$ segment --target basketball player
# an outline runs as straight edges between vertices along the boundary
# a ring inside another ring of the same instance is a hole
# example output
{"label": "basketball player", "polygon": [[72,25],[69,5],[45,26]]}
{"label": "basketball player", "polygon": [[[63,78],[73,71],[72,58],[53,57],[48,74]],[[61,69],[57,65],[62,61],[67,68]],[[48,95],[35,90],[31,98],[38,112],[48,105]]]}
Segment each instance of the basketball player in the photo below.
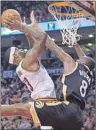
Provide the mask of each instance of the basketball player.
{"label": "basketball player", "polygon": [[[30,49],[31,48],[33,48],[29,50],[25,56],[24,52],[19,49],[15,47],[12,47],[7,50],[5,54],[5,60],[11,64],[15,64],[18,65],[16,72],[22,82],[26,84],[27,88],[31,91],[31,98],[35,100],[35,99],[42,98],[52,98],[54,100],[55,97],[56,99],[55,89],[54,84],[48,73],[44,67],[41,63],[38,57],[39,57],[40,53],[44,50],[45,46],[45,41],[43,40],[42,42],[42,39],[46,33],[40,33],[40,36],[39,41],[35,40],[32,35],[32,30],[29,29],[31,28],[25,25],[22,25],[22,30],[25,34],[27,37]],[[5,20],[6,26],[9,27],[9,26],[12,21],[8,19],[9,21],[9,22]],[[21,31],[21,26],[17,27],[15,23],[15,28]],[[47,36],[46,37],[47,39]]]}
{"label": "basketball player", "polygon": [[[54,130],[80,130],[82,126],[83,122],[83,118],[82,111],[83,110],[85,106],[85,102],[84,102],[86,94],[87,94],[90,87],[91,81],[92,81],[92,77],[90,73],[90,69],[91,69],[93,65],[94,68],[94,63],[93,59],[82,55],[78,61],[79,62],[74,61],[74,59],[66,53],[64,52],[62,48],[58,47],[49,37],[46,39],[49,40],[49,45],[47,40],[46,44],[46,47],[55,52],[57,57],[64,63],[64,73],[61,80],[62,83],[58,90],[59,94],[59,96],[57,97],[59,101],[51,102],[45,101],[47,102],[40,101],[36,101],[24,104],[20,103],[21,104],[6,105],[2,105],[1,108],[1,115],[4,116],[10,116],[17,115],[30,117],[31,114],[34,121],[34,124],[39,124],[53,126]],[[78,48],[80,53],[82,54],[81,48],[77,47]],[[24,113],[21,112],[23,111]],[[35,117],[33,116],[36,115]]]}

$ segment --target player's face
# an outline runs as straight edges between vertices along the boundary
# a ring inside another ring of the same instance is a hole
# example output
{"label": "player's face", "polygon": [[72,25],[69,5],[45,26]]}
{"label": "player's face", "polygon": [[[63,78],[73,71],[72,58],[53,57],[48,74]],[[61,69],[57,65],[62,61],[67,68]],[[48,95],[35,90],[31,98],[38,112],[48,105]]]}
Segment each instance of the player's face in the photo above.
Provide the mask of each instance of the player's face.
{"label": "player's face", "polygon": [[21,49],[16,48],[16,50],[14,54],[13,53],[14,57],[14,64],[18,65],[24,57],[24,51],[20,50]]}

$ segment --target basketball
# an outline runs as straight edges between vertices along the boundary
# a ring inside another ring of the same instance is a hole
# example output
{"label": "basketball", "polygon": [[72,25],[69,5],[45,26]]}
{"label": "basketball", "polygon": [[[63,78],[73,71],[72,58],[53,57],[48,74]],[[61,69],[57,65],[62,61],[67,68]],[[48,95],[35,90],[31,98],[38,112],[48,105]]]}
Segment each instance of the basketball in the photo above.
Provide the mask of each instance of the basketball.
{"label": "basketball", "polygon": [[1,21],[2,25],[6,26],[4,24],[4,19],[5,21],[6,17],[10,18],[12,20],[17,20],[21,22],[22,22],[19,12],[13,9],[8,9],[4,11],[1,17]]}

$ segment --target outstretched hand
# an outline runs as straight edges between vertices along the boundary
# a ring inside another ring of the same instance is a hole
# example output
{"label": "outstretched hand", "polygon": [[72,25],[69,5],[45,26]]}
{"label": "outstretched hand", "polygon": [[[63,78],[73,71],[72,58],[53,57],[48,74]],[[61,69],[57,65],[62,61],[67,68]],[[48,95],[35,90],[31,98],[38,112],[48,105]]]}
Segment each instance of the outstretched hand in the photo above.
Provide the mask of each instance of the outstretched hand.
{"label": "outstretched hand", "polygon": [[23,31],[24,25],[24,24],[16,20],[11,20],[11,19],[7,17],[4,21],[4,25],[11,30],[16,30]]}
{"label": "outstretched hand", "polygon": [[31,25],[33,26],[37,25],[37,23],[34,13],[34,11],[32,11],[30,15]]}

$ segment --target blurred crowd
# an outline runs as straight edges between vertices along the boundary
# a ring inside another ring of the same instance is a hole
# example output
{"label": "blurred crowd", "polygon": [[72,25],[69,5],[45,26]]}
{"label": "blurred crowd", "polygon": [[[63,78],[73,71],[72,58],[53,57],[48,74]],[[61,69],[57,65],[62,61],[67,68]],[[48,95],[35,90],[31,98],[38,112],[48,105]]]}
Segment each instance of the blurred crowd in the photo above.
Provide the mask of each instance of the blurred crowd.
{"label": "blurred crowd", "polygon": [[[23,103],[29,101],[30,99],[30,93],[24,84],[20,81],[18,77],[16,76],[17,77],[10,79],[12,78],[8,78],[4,79],[2,76],[1,81],[1,104],[11,104],[23,102]],[[93,85],[91,86],[93,86],[90,91],[86,99],[86,106],[84,112],[85,122],[83,127],[82,130],[96,130],[96,116],[95,112],[96,114],[95,105],[95,94],[96,94],[95,90],[95,86]],[[27,129],[38,130],[38,128],[34,128],[33,125],[33,123],[31,119],[24,118],[17,116],[19,117],[3,118],[1,119],[1,123],[2,127],[1,125],[2,130],[15,129],[13,130],[22,129]],[[55,84],[55,86],[58,85],[59,81],[59,80],[58,76],[56,79],[52,78]],[[2,73],[4,70],[2,65],[2,67]],[[10,68],[11,67],[8,67],[8,71]],[[49,64],[49,61],[45,62],[47,63],[48,62]],[[43,63],[45,63],[44,60]],[[46,66],[45,64],[44,66]]]}
{"label": "blurred crowd", "polygon": [[[30,19],[29,21],[30,15],[30,13],[33,9],[36,15],[36,18],[38,22],[42,22],[51,20],[55,20],[53,16],[49,13],[48,8],[49,5],[55,1],[2,1],[1,4],[1,13],[7,9],[15,9],[20,13],[22,18],[26,17],[26,22],[29,23],[30,23]],[[94,10],[93,5],[90,5],[90,7],[93,11]]]}
{"label": "blurred crowd", "polygon": [[34,10],[37,21],[40,22],[52,20],[54,20],[53,16],[48,12],[48,5],[49,5],[53,2],[51,1],[25,1],[27,2],[23,1],[12,1],[14,2],[10,1],[2,1],[1,6],[1,13],[7,9],[15,9],[21,14],[22,20],[25,16],[26,20],[26,21],[29,25],[30,21],[30,19],[29,21],[31,11]]}

